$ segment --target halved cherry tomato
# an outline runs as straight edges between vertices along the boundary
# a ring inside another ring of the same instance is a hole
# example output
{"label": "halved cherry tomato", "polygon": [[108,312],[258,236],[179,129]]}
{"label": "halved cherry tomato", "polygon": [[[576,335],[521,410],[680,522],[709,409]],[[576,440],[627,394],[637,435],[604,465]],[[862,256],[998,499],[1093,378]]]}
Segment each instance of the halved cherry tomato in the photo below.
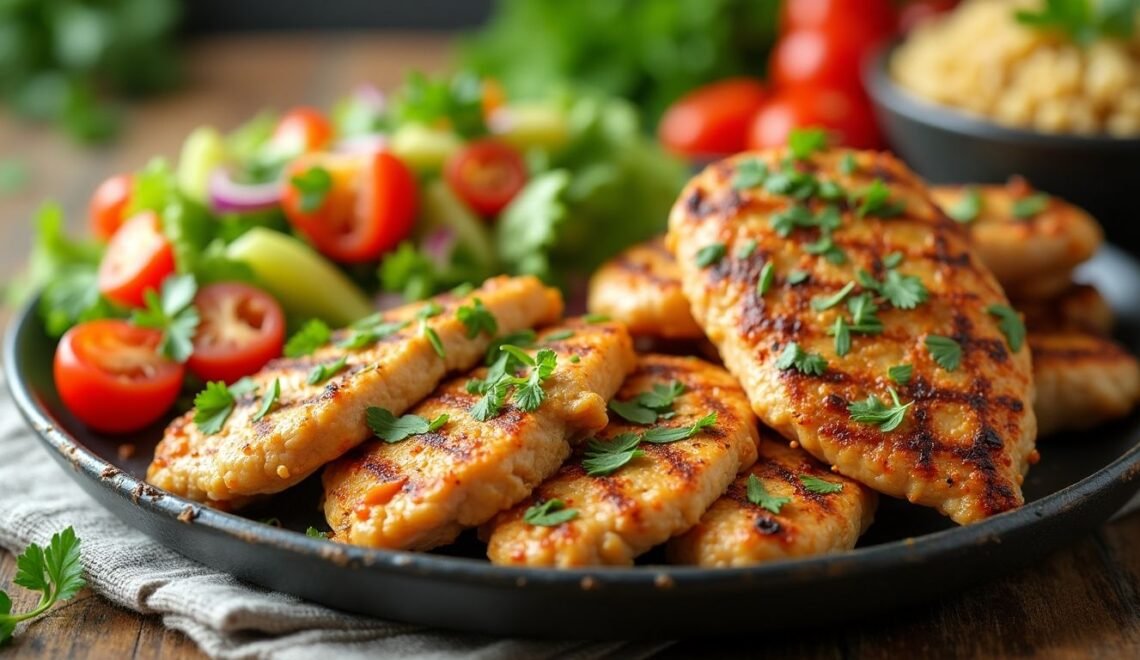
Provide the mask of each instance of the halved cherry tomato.
{"label": "halved cherry tomato", "polygon": [[472,210],[485,217],[492,217],[502,211],[525,185],[528,176],[526,166],[520,153],[512,147],[496,139],[481,139],[470,143],[450,157],[445,165],[444,177],[454,193]]}
{"label": "halved cherry tomato", "polygon": [[193,341],[193,351],[187,363],[189,370],[205,381],[220,380],[231,383],[258,370],[273,358],[280,356],[284,342],[285,322],[282,308],[271,295],[250,285],[236,282],[225,282],[208,285],[199,290],[194,300],[201,320]]}
{"label": "halved cherry tomato", "polygon": [[331,140],[334,131],[331,124],[321,111],[309,107],[299,107],[293,109],[283,116],[276,127],[270,141],[285,152],[295,154],[307,153],[322,150]]}
{"label": "halved cherry tomato", "polygon": [[790,0],[783,3],[782,32],[804,29],[821,30],[827,31],[836,28],[855,28],[861,32],[870,43],[891,35],[895,27],[895,12],[890,0]]}
{"label": "halved cherry tomato", "polygon": [[877,148],[881,141],[878,127],[868,102],[862,95],[843,90],[804,87],[806,88],[791,88],[780,93],[759,112],[754,119],[750,131],[749,146],[754,149],[777,147],[785,145],[790,131],[795,128],[818,127],[828,130],[835,138],[837,144],[858,148]]}
{"label": "halved cherry tomato", "polygon": [[97,238],[104,241],[109,240],[122,224],[124,220],[123,214],[133,190],[133,177],[128,174],[120,174],[109,178],[97,187],[89,203],[89,221],[92,234]]}
{"label": "halved cherry tomato", "polygon": [[744,150],[747,145],[748,127],[752,118],[768,98],[767,88],[760,81],[749,78],[732,78],[708,84],[686,94],[669,107],[658,126],[659,140],[669,151],[686,156],[714,156],[731,154]]}
{"label": "halved cherry tomato", "polygon": [[[373,261],[385,252],[394,248],[411,233],[417,210],[417,185],[414,175],[399,159],[387,152],[380,151],[364,155],[313,154],[296,159],[287,169],[282,202],[283,209],[290,223],[310,240],[320,252],[339,262],[354,263]],[[332,180],[315,208],[307,206],[304,188],[299,182],[315,168],[323,169]]]}
{"label": "halved cherry tomato", "polygon": [[97,281],[100,292],[111,301],[127,307],[144,307],[144,292],[149,289],[158,290],[163,280],[174,271],[175,265],[172,244],[162,232],[158,216],[153,211],[143,211],[126,221],[111,238],[99,267]]}
{"label": "halved cherry tomato", "polygon": [[80,323],[64,334],[57,347],[53,364],[55,384],[62,401],[71,413],[87,426],[102,432],[120,433],[138,430],[159,419],[172,405],[180,392],[184,373],[184,366],[158,355],[157,350],[162,334],[157,330],[137,327],[117,318]]}
{"label": "halved cherry tomato", "polygon": [[914,0],[905,4],[899,11],[898,24],[901,32],[908,32],[921,23],[933,17],[951,10],[958,4],[958,0]]}

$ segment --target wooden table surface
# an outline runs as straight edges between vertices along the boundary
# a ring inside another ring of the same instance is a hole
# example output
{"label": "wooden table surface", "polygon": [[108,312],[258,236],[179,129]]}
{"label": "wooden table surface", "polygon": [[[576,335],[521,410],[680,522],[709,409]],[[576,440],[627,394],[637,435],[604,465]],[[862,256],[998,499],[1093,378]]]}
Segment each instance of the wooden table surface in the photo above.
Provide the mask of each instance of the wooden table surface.
{"label": "wooden table surface", "polygon": [[[157,153],[174,157],[183,137],[195,126],[206,123],[232,128],[264,107],[283,109],[300,103],[326,106],[361,80],[392,87],[408,68],[439,69],[447,64],[450,48],[445,37],[400,34],[215,37],[191,45],[186,56],[188,83],[181,91],[131,109],[127,130],[115,144],[96,150],[77,149],[52,131],[20,124],[0,114],[0,160],[15,158],[26,168],[29,180],[21,190],[0,199],[0,275],[5,281],[20,269],[30,244],[31,214],[44,198],[61,202],[74,229],[84,226],[83,210],[91,190],[109,174],[139,167]],[[1140,514],[1105,526],[1042,563],[985,586],[969,589],[942,601],[870,622],[821,632],[769,636],[742,644],[682,643],[664,654],[680,658],[711,649],[726,655],[763,655],[811,658],[900,658],[938,656],[1140,657]],[[22,627],[6,654],[12,657],[197,657],[201,654],[185,636],[165,629],[157,618],[136,615],[87,591],[39,620]],[[16,612],[32,605],[33,595],[11,584],[15,569],[12,556],[0,551],[0,588],[13,595]]]}

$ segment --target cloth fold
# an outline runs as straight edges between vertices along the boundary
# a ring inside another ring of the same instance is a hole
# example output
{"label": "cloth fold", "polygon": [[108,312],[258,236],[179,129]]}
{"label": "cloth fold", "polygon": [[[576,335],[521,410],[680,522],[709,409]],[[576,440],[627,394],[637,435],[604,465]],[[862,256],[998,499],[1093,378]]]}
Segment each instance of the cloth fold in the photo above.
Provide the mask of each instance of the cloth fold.
{"label": "cloth fold", "polygon": [[388,657],[438,659],[457,658],[556,658],[579,659],[648,657],[669,644],[657,642],[596,642],[517,640],[444,632],[409,624],[389,622],[347,614],[248,584],[186,558],[127,526],[88,497],[45,452],[16,409],[4,381],[0,377],[0,546],[17,553],[31,542],[46,544],[54,533],[70,525],[82,541],[82,555],[90,588],[116,604],[143,614],[161,616],[165,625],[184,632],[209,656],[224,658],[363,658]]}

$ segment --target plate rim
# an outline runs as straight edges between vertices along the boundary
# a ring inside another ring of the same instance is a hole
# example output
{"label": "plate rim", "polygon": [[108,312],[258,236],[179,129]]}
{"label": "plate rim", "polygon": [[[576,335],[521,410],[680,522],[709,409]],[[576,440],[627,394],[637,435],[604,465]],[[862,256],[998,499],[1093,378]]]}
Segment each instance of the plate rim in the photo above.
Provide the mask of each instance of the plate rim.
{"label": "plate rim", "polygon": [[540,568],[495,565],[485,560],[418,552],[367,548],[310,538],[300,532],[278,528],[213,508],[154,487],[101,458],[51,420],[45,408],[37,403],[29,385],[21,378],[23,358],[18,351],[21,337],[34,329],[44,332],[37,311],[40,295],[35,295],[12,316],[5,331],[0,359],[9,391],[25,422],[56,459],[71,464],[76,473],[135,506],[178,522],[200,525],[249,546],[266,545],[355,569],[373,570],[503,588],[537,587],[581,590],[587,578],[601,588],[608,585],[659,590],[664,575],[672,586],[714,590],[739,588],[742,583],[800,581],[815,575],[853,578],[897,566],[900,562],[933,561],[969,546],[983,546],[1025,526],[1023,519],[1033,516],[1042,520],[1081,506],[1114,485],[1140,491],[1140,433],[1132,446],[1107,465],[1070,485],[1023,506],[975,523],[842,552],[797,559],[785,559],[752,566],[719,568],[663,565],[624,567]]}

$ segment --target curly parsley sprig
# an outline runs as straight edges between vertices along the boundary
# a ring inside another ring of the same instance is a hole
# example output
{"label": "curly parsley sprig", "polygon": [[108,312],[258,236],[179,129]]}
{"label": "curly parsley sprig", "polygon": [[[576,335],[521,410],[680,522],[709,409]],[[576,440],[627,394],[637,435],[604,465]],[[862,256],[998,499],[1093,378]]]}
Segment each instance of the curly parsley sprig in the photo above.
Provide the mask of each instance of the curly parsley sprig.
{"label": "curly parsley sprig", "polygon": [[11,638],[18,623],[35,618],[46,612],[56,603],[70,599],[85,586],[80,551],[80,541],[71,526],[53,535],[46,549],[33,543],[17,558],[17,573],[14,583],[25,588],[42,594],[39,603],[31,610],[21,613],[11,613],[12,602],[7,593],[0,591],[0,646]]}

